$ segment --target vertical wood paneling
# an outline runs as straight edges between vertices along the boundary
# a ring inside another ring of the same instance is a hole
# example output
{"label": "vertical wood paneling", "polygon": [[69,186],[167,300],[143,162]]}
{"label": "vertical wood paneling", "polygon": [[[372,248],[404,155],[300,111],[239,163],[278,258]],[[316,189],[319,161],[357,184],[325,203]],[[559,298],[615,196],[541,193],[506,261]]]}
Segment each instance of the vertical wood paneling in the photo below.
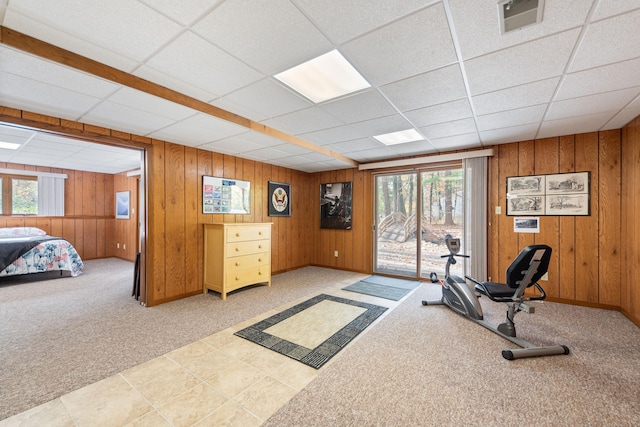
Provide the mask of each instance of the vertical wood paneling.
{"label": "vertical wood paneling", "polygon": [[[507,208],[506,204],[499,222],[500,245],[496,255],[498,260],[498,271],[492,273],[492,277],[494,281],[503,282],[505,279],[505,271],[520,251],[518,237],[513,231],[513,217],[506,215]],[[500,145],[498,152],[499,160],[499,182],[498,191],[500,200],[506,200],[506,183],[507,177],[517,176],[518,172],[518,144]]]}
{"label": "vertical wood paneling", "polygon": [[599,258],[607,261],[599,263],[599,288],[598,303],[620,306],[621,300],[620,290],[621,266],[620,252],[622,248],[620,244],[621,240],[620,229],[621,217],[620,218],[621,204],[620,181],[621,171],[620,158],[621,154],[620,141],[620,130],[599,132],[599,174],[598,186],[599,202],[598,206]]}
{"label": "vertical wood paneling", "polygon": [[154,140],[152,152],[149,159],[150,167],[148,175],[150,176],[148,201],[149,233],[147,251],[148,277],[153,286],[147,286],[148,298],[147,304],[152,305],[165,299],[166,295],[165,252],[165,226],[166,220],[165,197],[165,142]]}
{"label": "vertical wood paneling", "polygon": [[[199,205],[197,209],[198,214],[197,225],[197,253],[200,256],[196,257],[198,289],[202,289],[203,285],[204,263],[203,264],[204,243],[204,229],[203,224],[211,222],[213,215],[203,213],[203,209],[201,205]],[[198,165],[197,178],[198,203],[200,204],[203,198],[203,188],[202,190],[203,176],[212,176],[212,153],[207,151],[199,150],[198,149],[197,154]]]}
{"label": "vertical wood paneling", "polygon": [[[521,176],[536,175],[536,159],[537,159],[534,141],[526,141],[518,143],[518,175]],[[527,246],[535,243],[535,235],[532,233],[518,233],[518,245],[520,250]]]}
{"label": "vertical wood paneling", "polygon": [[[559,241],[559,284],[560,298],[573,300],[575,297],[575,216],[559,216],[559,223],[560,230]],[[574,135],[559,137],[559,173],[575,172],[575,148]]]}
{"label": "vertical wood paneling", "polygon": [[[200,206],[198,196],[198,188],[201,182],[198,178],[198,161],[197,150],[188,146],[185,150],[185,200],[184,204],[185,212],[185,284],[186,286],[185,293],[196,292],[202,288],[198,274],[198,259],[202,257],[202,253],[198,252],[198,231],[202,226],[199,227],[198,220],[198,209]],[[190,244],[194,242],[197,244]]]}
{"label": "vertical wood paneling", "polygon": [[576,300],[593,303],[598,303],[599,273],[598,226],[599,181],[598,170],[599,162],[598,158],[599,148],[597,133],[577,134],[575,140],[575,159],[576,171],[591,171],[590,181],[590,216],[582,216],[576,217],[576,281],[578,285],[576,289]]}
{"label": "vertical wood paneling", "polygon": [[165,195],[166,211],[165,230],[166,234],[165,249],[165,259],[166,269],[165,273],[166,287],[166,297],[172,297],[185,294],[186,287],[185,282],[186,272],[185,257],[185,247],[186,243],[185,232],[186,219],[184,206],[185,202],[185,146],[173,144],[167,144],[165,148],[165,170],[172,172],[165,175]]}
{"label": "vertical wood paneling", "polygon": [[[548,295],[552,297],[559,297],[559,256],[558,252],[559,244],[559,221],[558,216],[540,216],[540,233],[535,235],[535,242],[541,244],[546,244],[553,248],[548,270],[548,281],[543,286]],[[558,172],[559,154],[559,145],[558,138],[548,138],[535,141],[535,174],[554,174]]]}

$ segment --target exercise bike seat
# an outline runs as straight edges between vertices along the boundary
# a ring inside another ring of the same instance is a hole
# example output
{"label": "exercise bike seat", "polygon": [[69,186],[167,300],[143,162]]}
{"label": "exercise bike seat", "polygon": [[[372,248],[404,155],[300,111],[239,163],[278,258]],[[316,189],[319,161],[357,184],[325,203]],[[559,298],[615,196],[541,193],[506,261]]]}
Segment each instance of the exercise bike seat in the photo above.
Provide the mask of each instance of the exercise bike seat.
{"label": "exercise bike seat", "polygon": [[545,292],[537,283],[543,275],[547,272],[552,250],[549,246],[541,244],[536,245],[531,245],[524,248],[507,269],[506,274],[506,283],[488,282],[479,282],[470,278],[475,284],[475,290],[487,296],[493,301],[504,302],[521,299],[526,288],[533,286],[540,291],[541,295],[527,298],[529,300],[542,300],[546,298]]}

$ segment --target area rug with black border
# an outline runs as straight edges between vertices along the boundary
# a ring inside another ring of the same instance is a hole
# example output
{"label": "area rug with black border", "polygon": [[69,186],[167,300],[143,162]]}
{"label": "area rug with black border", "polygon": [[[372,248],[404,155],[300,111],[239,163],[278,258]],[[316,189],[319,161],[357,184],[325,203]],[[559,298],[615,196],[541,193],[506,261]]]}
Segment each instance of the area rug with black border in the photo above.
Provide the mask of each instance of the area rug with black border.
{"label": "area rug with black border", "polygon": [[372,275],[368,277],[343,288],[343,290],[359,293],[382,298],[397,301],[401,299],[414,289],[418,287],[421,282],[417,280],[411,280]]}
{"label": "area rug with black border", "polygon": [[321,367],[386,311],[385,307],[324,294],[321,294],[236,332],[235,335],[243,338],[317,369]]}

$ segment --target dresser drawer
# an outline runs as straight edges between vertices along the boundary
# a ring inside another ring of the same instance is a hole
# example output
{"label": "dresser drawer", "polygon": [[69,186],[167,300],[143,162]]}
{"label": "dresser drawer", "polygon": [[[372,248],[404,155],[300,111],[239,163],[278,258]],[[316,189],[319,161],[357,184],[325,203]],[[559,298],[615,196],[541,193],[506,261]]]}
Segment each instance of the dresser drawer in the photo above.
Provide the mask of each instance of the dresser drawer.
{"label": "dresser drawer", "polygon": [[234,271],[240,269],[245,269],[260,266],[266,265],[270,263],[270,253],[266,252],[261,253],[239,256],[225,259],[225,267],[224,267],[226,271]]}
{"label": "dresser drawer", "polygon": [[242,242],[246,241],[259,240],[270,239],[271,235],[271,225],[256,225],[258,226],[242,227],[230,227],[227,231],[227,242]]}
{"label": "dresser drawer", "polygon": [[226,271],[226,292],[240,288],[249,284],[253,284],[265,282],[270,282],[270,265],[261,266],[250,268]]}
{"label": "dresser drawer", "polygon": [[231,243],[227,243],[227,257],[234,257],[265,252],[270,252],[271,248],[270,247],[271,243],[270,240],[254,240],[256,241],[237,242]]}

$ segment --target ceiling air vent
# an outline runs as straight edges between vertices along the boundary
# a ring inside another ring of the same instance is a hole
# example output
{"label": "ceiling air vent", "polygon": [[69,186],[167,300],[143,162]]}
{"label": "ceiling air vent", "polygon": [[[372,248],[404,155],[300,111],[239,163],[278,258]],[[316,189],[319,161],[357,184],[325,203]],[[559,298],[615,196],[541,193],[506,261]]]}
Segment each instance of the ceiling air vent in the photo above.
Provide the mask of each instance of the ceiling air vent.
{"label": "ceiling air vent", "polygon": [[502,34],[541,22],[544,5],[544,0],[502,0],[498,2],[498,6],[500,29],[500,33]]}

